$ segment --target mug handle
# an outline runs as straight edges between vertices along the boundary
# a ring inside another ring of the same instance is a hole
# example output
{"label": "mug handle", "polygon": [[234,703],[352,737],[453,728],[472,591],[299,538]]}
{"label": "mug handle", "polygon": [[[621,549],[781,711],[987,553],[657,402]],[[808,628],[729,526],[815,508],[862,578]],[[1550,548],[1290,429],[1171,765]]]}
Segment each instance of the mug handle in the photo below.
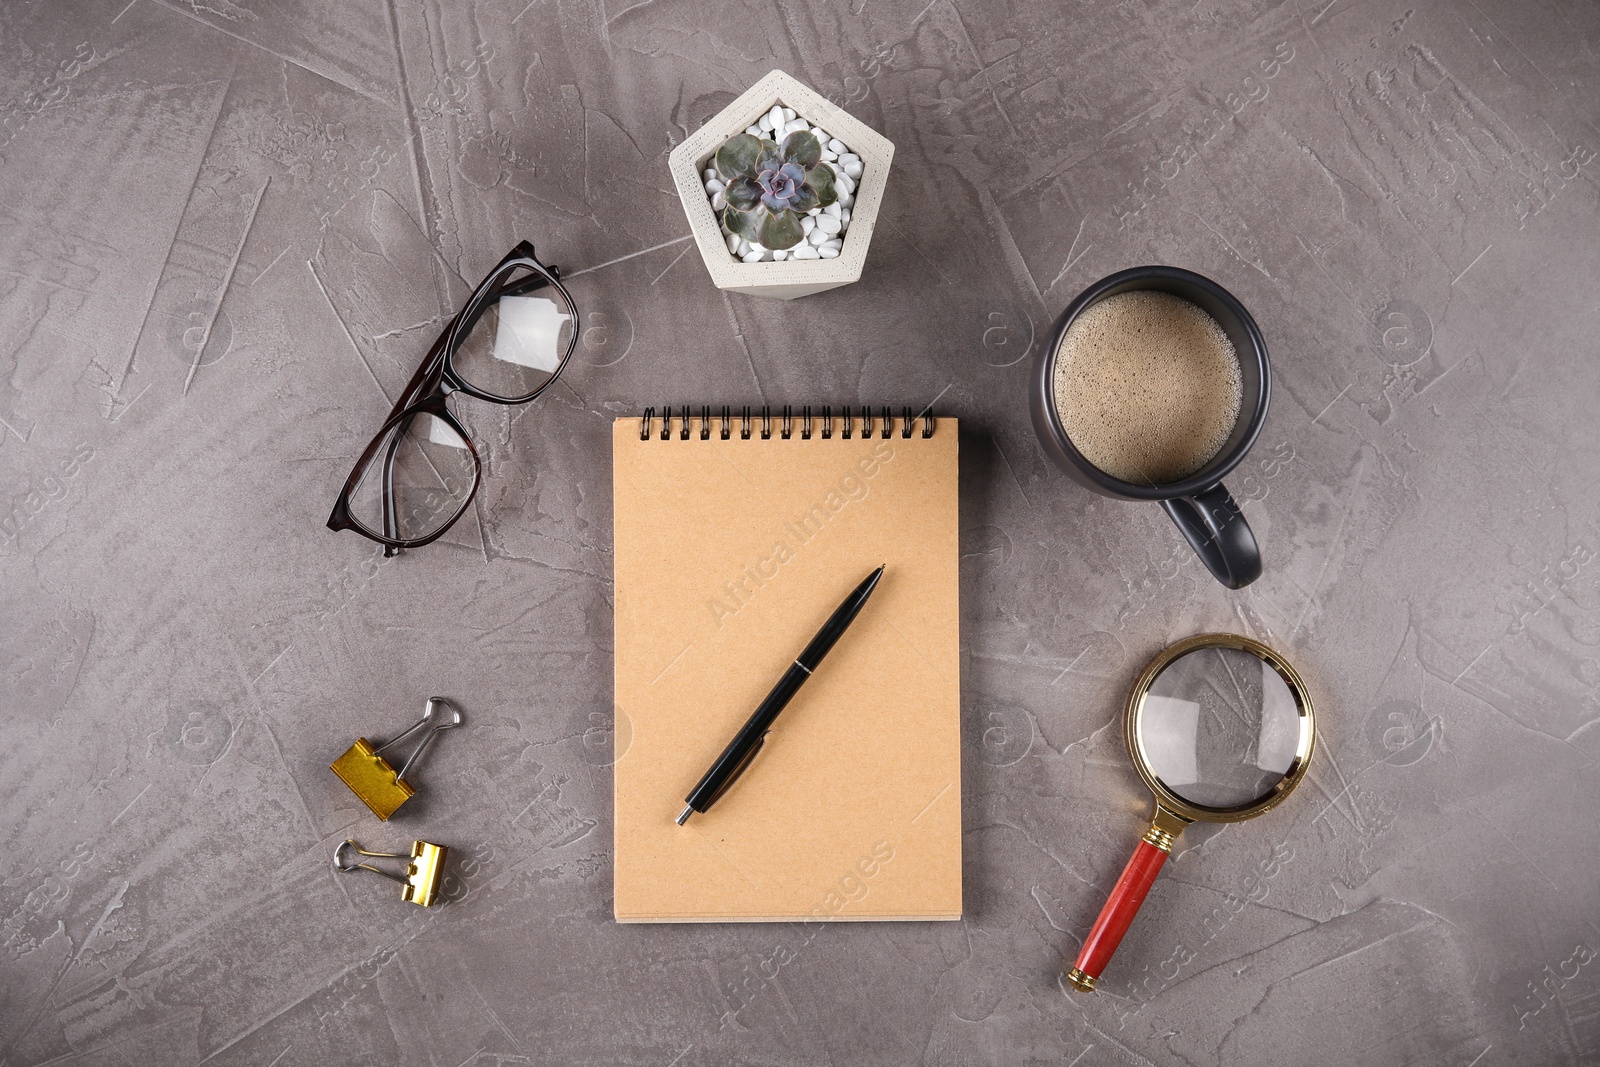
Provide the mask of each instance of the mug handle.
{"label": "mug handle", "polygon": [[1262,572],[1262,563],[1258,544],[1238,505],[1222,484],[1218,484],[1196,494],[1161,500],[1162,505],[1201,560],[1217,580],[1230,589],[1243,588],[1259,578]]}

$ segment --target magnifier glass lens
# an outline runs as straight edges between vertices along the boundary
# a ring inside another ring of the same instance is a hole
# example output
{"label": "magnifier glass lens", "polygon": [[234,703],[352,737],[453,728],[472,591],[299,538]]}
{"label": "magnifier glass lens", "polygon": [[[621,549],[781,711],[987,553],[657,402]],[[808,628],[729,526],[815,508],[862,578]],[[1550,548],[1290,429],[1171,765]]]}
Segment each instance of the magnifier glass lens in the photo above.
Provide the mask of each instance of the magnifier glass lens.
{"label": "magnifier glass lens", "polygon": [[1268,795],[1292,767],[1300,736],[1299,712],[1292,692],[1283,677],[1260,657],[1244,650],[1227,647],[1201,647],[1176,658],[1157,674],[1144,697],[1138,724],[1138,742],[1150,771],[1173,793],[1189,803],[1208,808],[1227,809],[1250,805]]}

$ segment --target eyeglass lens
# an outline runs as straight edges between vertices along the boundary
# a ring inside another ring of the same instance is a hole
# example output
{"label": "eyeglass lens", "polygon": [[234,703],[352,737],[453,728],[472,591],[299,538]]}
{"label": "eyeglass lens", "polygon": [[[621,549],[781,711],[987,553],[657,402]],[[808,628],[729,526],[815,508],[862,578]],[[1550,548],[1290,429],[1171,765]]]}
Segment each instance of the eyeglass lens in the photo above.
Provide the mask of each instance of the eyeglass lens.
{"label": "eyeglass lens", "polygon": [[551,380],[570,346],[577,319],[574,309],[560,292],[543,274],[526,266],[513,264],[499,269],[486,285],[487,297],[453,357],[453,368],[461,379],[486,394],[506,400],[517,400],[531,396]]}
{"label": "eyeglass lens", "polygon": [[439,531],[458,515],[470,497],[476,476],[476,464],[470,446],[449,422],[425,412],[412,415],[396,425],[386,435],[348,500],[351,518],[371,533],[399,540],[421,539]]}
{"label": "eyeglass lens", "polygon": [[1172,660],[1151,683],[1140,710],[1137,740],[1148,768],[1173,793],[1192,804],[1213,808],[1239,808],[1265,798],[1291,769],[1300,739],[1301,721],[1294,695],[1284,678],[1265,660],[1245,650],[1227,647],[1202,647]]}

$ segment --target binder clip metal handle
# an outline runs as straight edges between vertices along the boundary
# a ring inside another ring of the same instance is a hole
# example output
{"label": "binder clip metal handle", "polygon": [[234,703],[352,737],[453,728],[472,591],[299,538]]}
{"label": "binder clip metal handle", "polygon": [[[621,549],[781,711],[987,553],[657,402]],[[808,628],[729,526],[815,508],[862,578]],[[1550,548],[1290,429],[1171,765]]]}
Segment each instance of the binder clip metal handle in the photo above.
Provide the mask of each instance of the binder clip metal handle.
{"label": "binder clip metal handle", "polygon": [[[334,866],[341,873],[348,873],[360,869],[381,875],[402,884],[401,899],[426,907],[436,903],[448,853],[447,847],[419,840],[413,841],[409,856],[397,853],[376,852],[363,849],[353,840],[347,840],[335,848],[333,859]],[[347,857],[347,850],[366,857],[410,859],[405,877]]]}
{"label": "binder clip metal handle", "polygon": [[[447,698],[435,696],[428,699],[422,719],[399,735],[373,749],[374,755],[397,744],[420,729],[427,728],[427,732],[396,773],[396,778],[403,779],[410,768],[418,759],[436,734],[441,731],[459,726],[463,720],[459,709]],[[448,718],[443,717],[448,712]]]}
{"label": "binder clip metal handle", "polygon": [[[390,740],[374,747],[366,738],[359,738],[349,750],[329,767],[380,820],[386,820],[416,791],[404,778],[438,732],[461,724],[462,714],[452,701],[438,696],[428,699],[422,720]],[[408,738],[419,730],[427,731],[397,772],[380,753]]]}

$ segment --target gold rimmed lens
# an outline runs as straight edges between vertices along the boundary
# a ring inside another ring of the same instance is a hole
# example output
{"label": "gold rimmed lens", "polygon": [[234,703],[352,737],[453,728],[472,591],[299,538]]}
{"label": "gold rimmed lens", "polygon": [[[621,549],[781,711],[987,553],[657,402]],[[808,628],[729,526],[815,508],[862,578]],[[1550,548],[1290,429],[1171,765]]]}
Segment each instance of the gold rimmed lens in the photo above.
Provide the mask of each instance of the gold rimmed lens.
{"label": "gold rimmed lens", "polygon": [[1314,710],[1309,692],[1291,665],[1272,649],[1249,638],[1228,634],[1203,634],[1162,650],[1144,669],[1130,692],[1125,710],[1125,737],[1134,765],[1162,808],[1186,821],[1238,821],[1267,811],[1282,801],[1305,774],[1315,741]]}

